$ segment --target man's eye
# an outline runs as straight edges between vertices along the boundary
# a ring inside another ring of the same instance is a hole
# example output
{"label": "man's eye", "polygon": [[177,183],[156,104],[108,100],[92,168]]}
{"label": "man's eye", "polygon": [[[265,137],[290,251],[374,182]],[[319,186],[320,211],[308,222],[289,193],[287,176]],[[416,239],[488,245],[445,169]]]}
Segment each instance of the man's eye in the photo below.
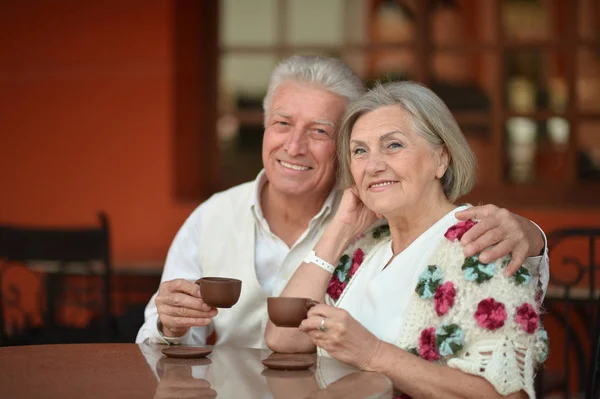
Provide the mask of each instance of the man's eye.
{"label": "man's eye", "polygon": [[278,121],[275,123],[283,126],[288,126],[289,124],[288,122],[284,121]]}
{"label": "man's eye", "polygon": [[315,129],[316,132],[320,134],[327,134],[327,132],[323,129],[317,129],[319,128]]}

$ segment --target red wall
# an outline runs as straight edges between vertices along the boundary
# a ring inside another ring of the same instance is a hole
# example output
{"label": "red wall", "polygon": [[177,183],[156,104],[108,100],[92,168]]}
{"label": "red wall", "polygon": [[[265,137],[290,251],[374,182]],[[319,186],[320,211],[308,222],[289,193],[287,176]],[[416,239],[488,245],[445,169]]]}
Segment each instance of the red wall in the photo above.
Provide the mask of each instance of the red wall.
{"label": "red wall", "polygon": [[87,1],[73,0],[24,2],[19,0],[4,1],[0,2],[0,161],[0,222],[28,223],[50,225],[88,224],[96,221],[96,211],[102,209],[108,213],[112,224],[114,260],[118,264],[162,263],[174,233],[195,204],[178,202],[173,193],[173,81],[172,2],[167,0]]}
{"label": "red wall", "polygon": [[[0,2],[0,154],[0,222],[8,222],[53,225],[86,224],[95,222],[95,211],[102,209],[108,213],[112,224],[113,253],[117,265],[140,266],[150,263],[160,267],[170,243],[177,229],[196,204],[178,201],[174,194],[174,93],[173,2],[166,0],[115,0],[93,1],[67,0],[38,0],[34,1],[4,0]],[[566,225],[600,226],[600,208],[575,210],[567,209],[512,209],[538,222],[547,231]]]}

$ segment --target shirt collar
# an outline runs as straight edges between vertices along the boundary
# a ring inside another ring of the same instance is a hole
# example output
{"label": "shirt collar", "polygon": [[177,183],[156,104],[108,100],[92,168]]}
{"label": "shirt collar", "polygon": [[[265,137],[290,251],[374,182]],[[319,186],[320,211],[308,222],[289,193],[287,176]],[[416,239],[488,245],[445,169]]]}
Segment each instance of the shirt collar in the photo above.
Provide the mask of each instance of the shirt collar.
{"label": "shirt collar", "polygon": [[[257,176],[255,180],[256,184],[254,189],[253,198],[251,202],[251,209],[259,223],[266,223],[262,210],[261,203],[261,193],[264,186],[268,181],[264,169],[262,169]],[[312,225],[315,220],[324,219],[334,210],[335,211],[341,199],[341,191],[334,187],[327,197],[321,209],[311,220],[310,224]]]}

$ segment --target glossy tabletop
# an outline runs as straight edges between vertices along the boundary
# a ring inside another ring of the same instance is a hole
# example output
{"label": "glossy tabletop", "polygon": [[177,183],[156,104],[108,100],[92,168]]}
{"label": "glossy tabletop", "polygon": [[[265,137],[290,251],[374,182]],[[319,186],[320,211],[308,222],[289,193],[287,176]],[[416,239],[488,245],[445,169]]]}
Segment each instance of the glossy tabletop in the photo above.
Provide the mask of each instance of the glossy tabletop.
{"label": "glossy tabletop", "polygon": [[130,344],[76,344],[70,345],[49,345],[14,347],[0,347],[0,398],[214,398],[388,398],[392,398],[392,383],[381,374],[358,371],[333,359],[320,357],[316,359],[316,365],[307,370],[299,371],[281,371],[266,369],[260,361],[271,355],[270,351],[254,349],[223,347],[214,347],[212,353],[203,359],[177,359],[165,357],[161,352],[162,346],[154,346]]}

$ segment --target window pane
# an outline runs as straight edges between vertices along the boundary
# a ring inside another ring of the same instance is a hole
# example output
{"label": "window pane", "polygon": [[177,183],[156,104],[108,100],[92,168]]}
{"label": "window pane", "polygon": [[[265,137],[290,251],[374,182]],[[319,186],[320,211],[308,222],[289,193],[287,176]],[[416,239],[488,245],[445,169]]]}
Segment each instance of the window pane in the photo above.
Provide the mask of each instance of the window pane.
{"label": "window pane", "polygon": [[541,40],[549,37],[549,13],[547,7],[548,2],[543,0],[502,0],[502,21],[505,35],[508,40],[517,42],[535,40]]}
{"label": "window pane", "polygon": [[566,59],[564,55],[556,52],[529,51],[531,52],[509,52],[506,57],[506,72],[507,76],[504,87],[506,104],[508,111],[525,113],[541,110],[549,110],[555,112],[564,112],[567,106],[568,98],[568,90],[566,82]]}
{"label": "window pane", "polygon": [[277,11],[277,0],[254,0],[250,1],[242,0],[220,0],[220,37],[221,45],[228,46],[257,45],[272,45],[276,44]]}
{"label": "window pane", "polygon": [[578,175],[581,180],[589,180],[600,181],[600,121],[590,121],[582,122],[579,127],[578,138],[578,149],[577,153],[578,159]]}
{"label": "window pane", "polygon": [[577,67],[577,75],[578,79],[577,84],[577,101],[579,110],[586,112],[600,112],[600,53],[592,51],[592,48],[583,48],[578,52]]}
{"label": "window pane", "polygon": [[535,159],[537,150],[538,130],[538,125],[535,120],[529,118],[519,117],[511,118],[506,121],[506,157],[507,177],[509,181],[517,183],[526,183],[534,181],[536,177],[536,170]]}
{"label": "window pane", "polygon": [[[227,140],[223,140],[220,136],[219,144],[220,178],[217,180],[222,184],[222,188],[230,187],[237,184],[254,179],[262,167],[261,149],[262,145],[263,127],[260,125],[242,125],[236,125],[235,134],[228,136]],[[222,116],[218,124],[222,125],[225,123]]]}
{"label": "window pane", "polygon": [[489,141],[485,137],[470,135],[466,135],[467,140],[477,160],[477,172],[476,187],[484,186],[493,181],[492,170],[491,166],[492,164],[491,160],[498,159],[496,155],[492,153],[492,147]]}
{"label": "window pane", "polygon": [[277,57],[274,55],[265,55],[261,54],[251,55],[227,54],[221,57],[221,67],[220,71],[221,85],[220,87],[221,95],[230,100],[231,103],[236,104],[243,100],[259,101],[263,97],[267,87],[270,74],[277,63]]}
{"label": "window pane", "polygon": [[600,5],[598,0],[579,0],[578,15],[578,25],[580,37],[585,40],[600,40]]}
{"label": "window pane", "polygon": [[342,59],[361,79],[365,80],[368,74],[368,57],[366,53],[361,51],[350,51],[342,54]]}
{"label": "window pane", "polygon": [[278,60],[275,55],[240,55],[228,54],[221,57],[221,69],[220,73],[221,81],[219,103],[219,117],[217,125],[220,167],[220,181],[224,188],[253,179],[261,168],[261,150],[263,130],[262,120],[262,101],[266,91],[269,77]]}
{"label": "window pane", "polygon": [[367,55],[366,79],[370,81],[378,80],[385,81],[400,79],[415,79],[416,63],[415,55],[413,51],[409,49],[401,49],[395,50],[392,49],[388,50],[381,50],[369,52]]}
{"label": "window pane", "polygon": [[486,57],[486,53],[479,53],[467,54],[458,52],[438,51],[433,54],[431,67],[432,77],[430,88],[439,95],[454,114],[465,135],[487,135],[489,131],[489,126],[491,107],[490,85],[494,83],[485,81],[490,72],[483,68]]}
{"label": "window pane", "polygon": [[305,44],[330,44],[339,45],[342,43],[344,8],[343,0],[289,0],[288,4],[287,15],[289,23],[287,26],[289,42],[294,45]]}
{"label": "window pane", "polygon": [[370,4],[368,1],[360,0],[345,0],[344,4],[346,16],[344,23],[344,27],[343,29],[346,43],[362,44],[366,43],[368,38],[367,29],[368,19]]}
{"label": "window pane", "polygon": [[538,122],[538,128],[539,136],[537,141],[538,145],[536,156],[536,161],[537,179],[547,183],[555,183],[566,182],[568,178],[568,153],[569,143],[571,139],[571,130],[569,121],[565,118],[561,117],[553,117],[544,121]]}
{"label": "window pane", "polygon": [[405,2],[395,1],[381,1],[378,7],[374,12],[370,30],[371,34],[370,41],[373,43],[412,43],[415,33],[415,14],[412,8],[405,5]]}
{"label": "window pane", "polygon": [[466,26],[463,14],[466,12],[463,9],[455,6],[438,6],[433,11],[430,18],[431,30],[431,39],[434,46],[453,45],[457,45],[464,44],[469,38],[466,31]]}
{"label": "window pane", "polygon": [[565,182],[568,178],[568,148],[570,140],[570,125],[567,119],[560,117],[554,117],[543,120],[535,120],[531,118],[519,117],[507,119],[506,126],[506,156],[507,176],[508,180],[517,183],[526,183],[536,181],[551,183]]}

